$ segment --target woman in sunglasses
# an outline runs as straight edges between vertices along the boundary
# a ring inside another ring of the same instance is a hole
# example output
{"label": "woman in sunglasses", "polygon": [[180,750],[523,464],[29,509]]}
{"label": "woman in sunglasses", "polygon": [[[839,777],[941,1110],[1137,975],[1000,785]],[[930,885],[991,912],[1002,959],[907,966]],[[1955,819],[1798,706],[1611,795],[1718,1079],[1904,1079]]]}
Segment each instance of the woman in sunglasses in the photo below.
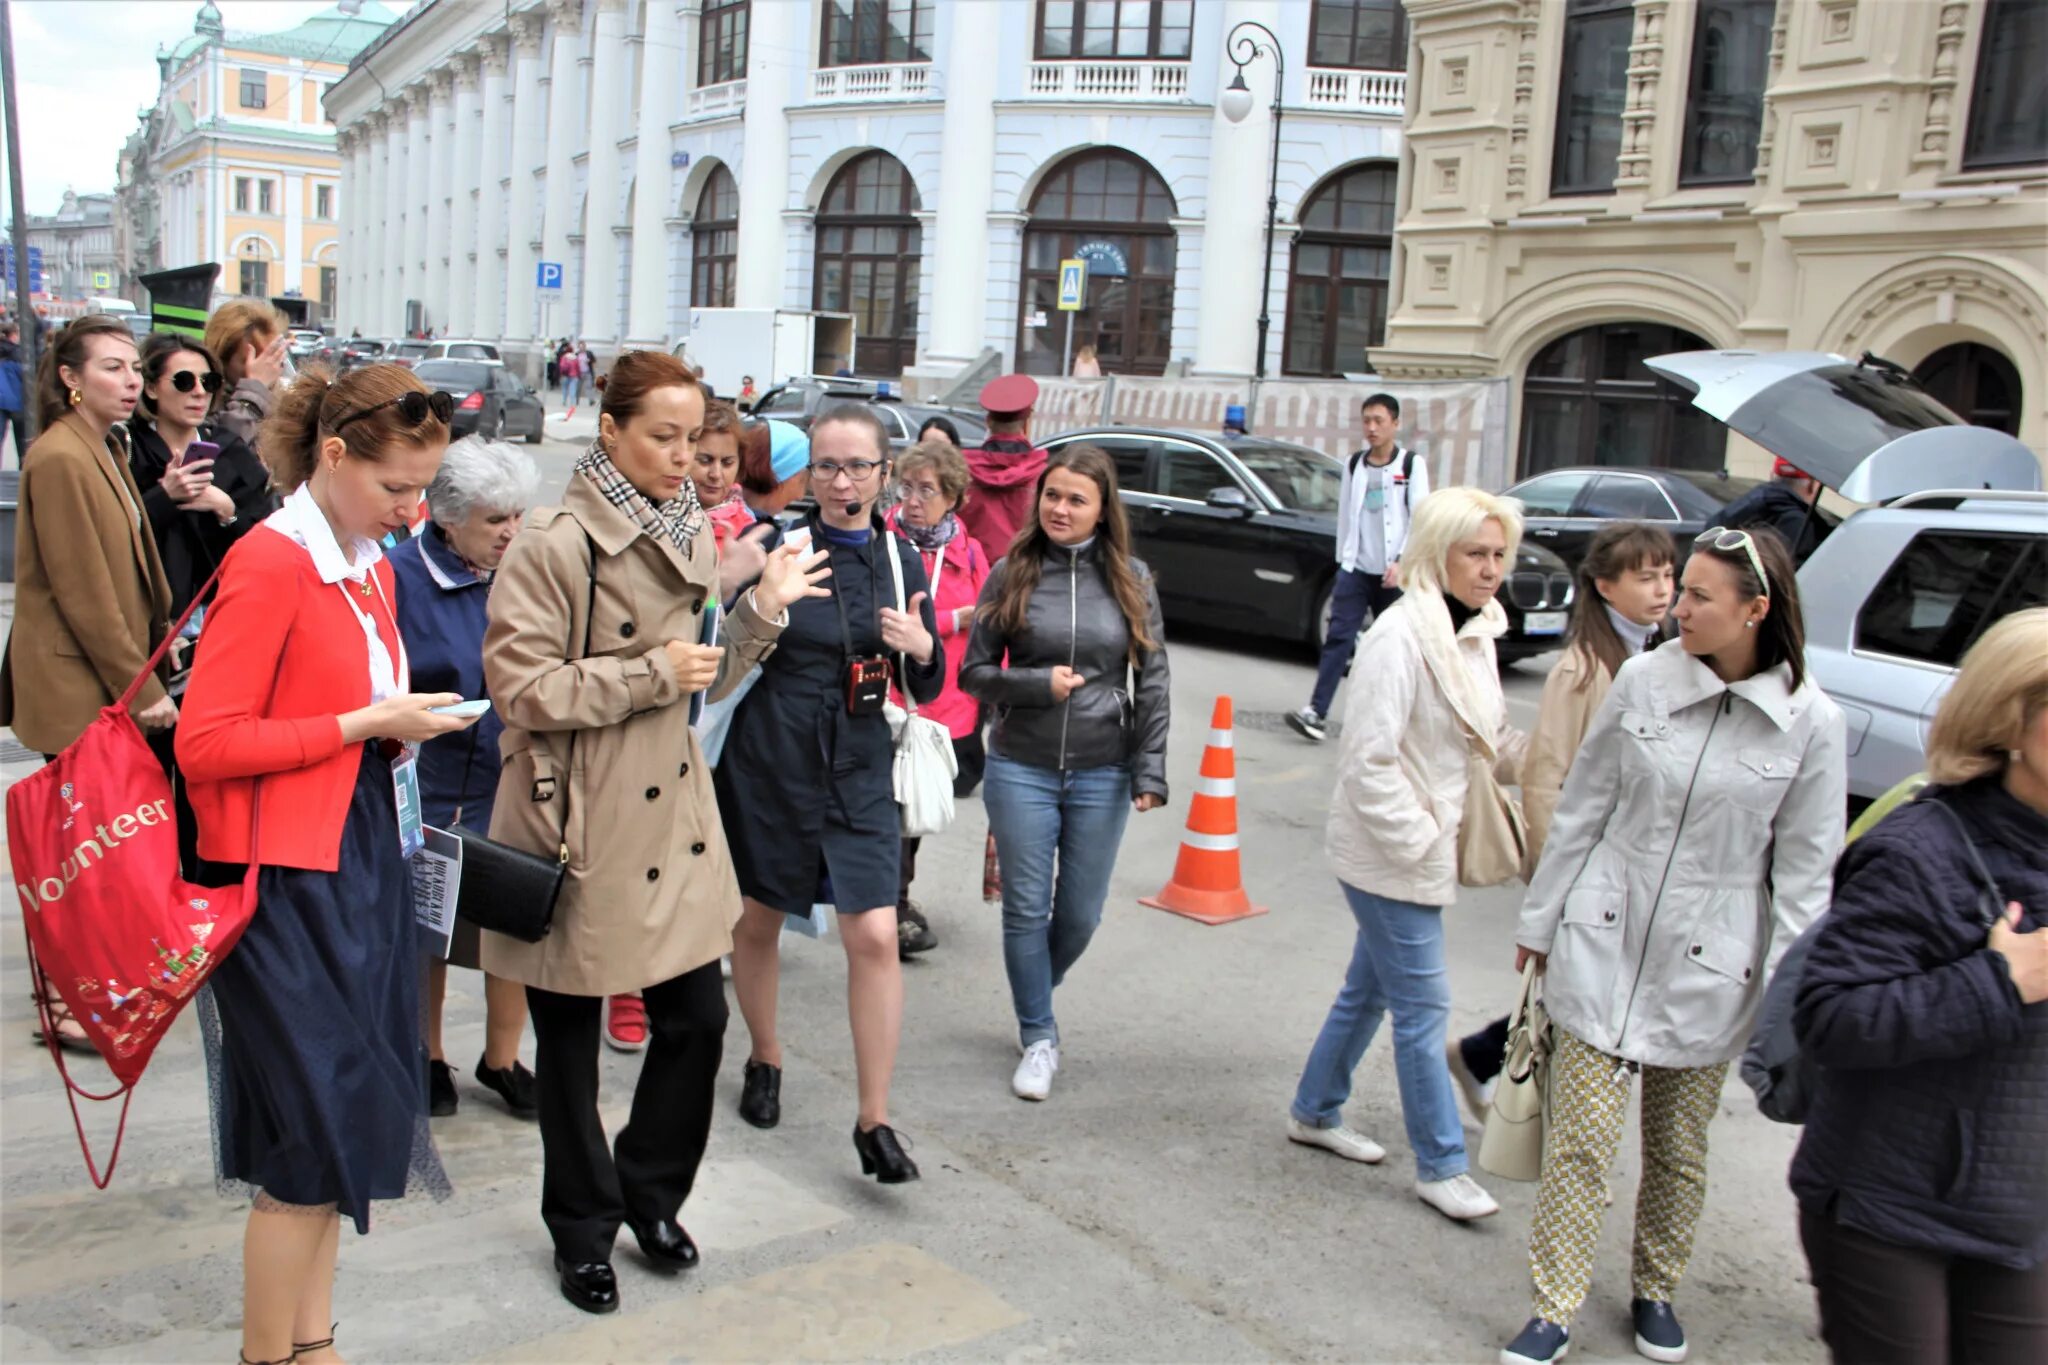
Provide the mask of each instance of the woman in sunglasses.
{"label": "woman in sunglasses", "polygon": [[201,1019],[208,1043],[218,1184],[254,1195],[243,1247],[242,1359],[252,1363],[333,1360],[332,1289],[341,1218],[367,1232],[372,1202],[448,1187],[429,1135],[419,989],[421,972],[405,845],[418,820],[398,798],[410,747],[472,723],[434,710],[462,700],[452,693],[416,693],[395,611],[396,582],[377,542],[410,521],[447,445],[450,402],[399,366],[373,364],[336,379],[316,366],[287,388],[261,430],[261,452],[285,498],[282,507],[230,549],[178,730],[177,749],[198,821],[202,857],[258,865],[258,913],[212,977]]}
{"label": "woman in sunglasses", "polygon": [[1519,923],[1517,969],[1533,956],[1545,974],[1544,1002],[1555,1028],[1543,1166],[1531,1239],[1532,1317],[1500,1357],[1509,1364],[1558,1360],[1589,1287],[1604,1213],[1604,1187],[1638,1077],[1642,1086],[1643,1177],[1636,1201],[1631,1287],[1635,1350],[1653,1361],[1684,1361],[1688,1345],[1672,1306],[1705,1201],[1707,1136],[1730,1060],[1742,1051],[1769,977],[1796,936],[1828,906],[1832,868],[1843,843],[1846,790],[1844,715],[1804,674],[1802,618],[1792,556],[1775,533],[1714,527],[1696,540],[1675,608],[1679,637],[1622,664],[1568,772]]}
{"label": "woman in sunglasses", "polygon": [[174,618],[184,610],[226,554],[228,547],[275,509],[268,472],[249,445],[216,420],[225,384],[218,363],[199,341],[168,333],[156,333],[149,338],[141,354],[143,385],[139,408],[130,421],[130,464],[172,588]]}

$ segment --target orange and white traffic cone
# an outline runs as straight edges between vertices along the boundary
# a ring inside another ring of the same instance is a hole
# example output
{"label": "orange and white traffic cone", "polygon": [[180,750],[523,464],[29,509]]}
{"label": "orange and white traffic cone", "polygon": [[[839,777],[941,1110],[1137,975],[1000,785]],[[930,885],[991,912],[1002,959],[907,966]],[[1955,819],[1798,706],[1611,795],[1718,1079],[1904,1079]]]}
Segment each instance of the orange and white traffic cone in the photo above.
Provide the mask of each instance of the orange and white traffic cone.
{"label": "orange and white traffic cone", "polygon": [[1155,897],[1140,899],[1142,905],[1179,914],[1206,924],[1217,925],[1268,913],[1265,907],[1252,905],[1242,883],[1235,785],[1233,711],[1230,697],[1218,697],[1185,832],[1173,877]]}

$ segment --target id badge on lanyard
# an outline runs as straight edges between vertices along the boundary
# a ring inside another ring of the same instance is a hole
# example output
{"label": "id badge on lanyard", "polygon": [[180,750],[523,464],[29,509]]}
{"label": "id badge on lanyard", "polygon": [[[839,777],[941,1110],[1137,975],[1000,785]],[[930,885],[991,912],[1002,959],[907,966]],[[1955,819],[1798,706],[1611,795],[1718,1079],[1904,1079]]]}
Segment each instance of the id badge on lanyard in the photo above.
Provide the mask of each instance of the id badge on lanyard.
{"label": "id badge on lanyard", "polygon": [[[383,643],[372,614],[364,611],[355,601],[356,592],[346,582],[340,586],[364,630],[370,650],[373,701],[401,694],[409,689],[409,662],[393,613],[373,570],[368,577],[393,627],[398,650],[395,664]],[[407,743],[392,764],[395,809],[402,858],[409,860],[425,846],[425,840],[418,773],[417,746]]]}

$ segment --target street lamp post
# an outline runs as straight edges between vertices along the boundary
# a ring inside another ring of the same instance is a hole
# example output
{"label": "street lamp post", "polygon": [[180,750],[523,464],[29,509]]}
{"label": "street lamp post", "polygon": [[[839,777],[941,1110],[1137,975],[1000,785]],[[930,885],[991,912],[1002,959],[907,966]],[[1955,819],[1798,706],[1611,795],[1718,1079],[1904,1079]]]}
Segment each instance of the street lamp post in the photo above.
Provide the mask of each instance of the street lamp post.
{"label": "street lamp post", "polygon": [[1266,25],[1248,19],[1235,25],[1226,38],[1226,54],[1236,69],[1233,80],[1220,98],[1221,111],[1232,124],[1241,123],[1251,110],[1254,97],[1244,79],[1244,68],[1262,55],[1271,57],[1275,65],[1273,97],[1271,106],[1273,135],[1265,232],[1264,268],[1261,278],[1261,302],[1257,325],[1256,379],[1262,381],[1266,378],[1270,290],[1277,215],[1277,184],[1283,111],[1284,57],[1278,39]]}

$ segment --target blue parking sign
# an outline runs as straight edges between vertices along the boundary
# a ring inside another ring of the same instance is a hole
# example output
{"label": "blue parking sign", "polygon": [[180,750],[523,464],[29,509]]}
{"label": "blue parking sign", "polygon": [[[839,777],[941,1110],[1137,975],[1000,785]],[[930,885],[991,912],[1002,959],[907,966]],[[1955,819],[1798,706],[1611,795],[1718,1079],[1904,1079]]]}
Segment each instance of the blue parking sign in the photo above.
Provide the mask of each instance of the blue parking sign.
{"label": "blue parking sign", "polygon": [[564,270],[561,262],[539,261],[537,265],[537,288],[546,291],[561,291],[564,284]]}

